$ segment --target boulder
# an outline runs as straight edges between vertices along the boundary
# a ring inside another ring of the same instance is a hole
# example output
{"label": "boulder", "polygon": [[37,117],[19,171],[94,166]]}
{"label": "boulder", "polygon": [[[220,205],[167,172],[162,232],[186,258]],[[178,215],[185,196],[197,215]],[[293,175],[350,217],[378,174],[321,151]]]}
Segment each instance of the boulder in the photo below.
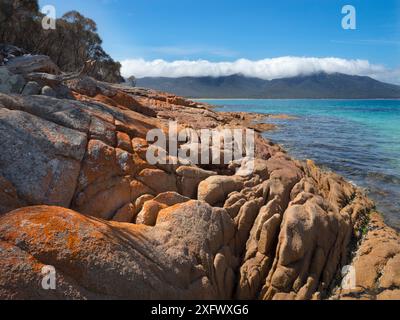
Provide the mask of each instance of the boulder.
{"label": "boulder", "polygon": [[6,44],[2,43],[1,45],[0,43],[0,53],[7,61],[12,59],[16,57],[22,56],[29,53],[27,51],[23,49],[10,44]]}
{"label": "boulder", "polygon": [[385,225],[382,216],[375,212],[371,215],[371,219],[369,223],[366,227],[366,232],[360,245],[356,252],[350,265],[352,269],[350,271],[354,277],[353,287],[349,286],[345,287],[341,286],[337,287],[333,296],[334,299],[355,299],[362,297],[366,299],[376,300],[387,299],[400,300],[400,271],[399,267],[400,259],[400,237],[397,231]]}
{"label": "boulder", "polygon": [[183,203],[191,200],[191,199],[180,194],[176,192],[165,192],[156,196],[153,200],[160,203],[164,204],[167,206],[172,206],[179,203]]}
{"label": "boulder", "polygon": [[91,120],[90,113],[87,106],[84,104],[76,101],[57,99],[44,96],[29,96],[15,95],[11,96],[0,93],[0,103],[6,108],[12,110],[19,110],[31,114],[40,118],[59,125],[68,128],[87,134]]}
{"label": "boulder", "polygon": [[37,82],[33,81],[29,81],[25,86],[21,94],[24,95],[28,95],[26,96],[32,95],[36,95],[40,93],[41,91],[41,87]]}
{"label": "boulder", "polygon": [[18,74],[28,74],[34,72],[42,72],[50,74],[59,74],[60,70],[51,60],[48,56],[40,55],[24,55],[22,56],[15,57],[6,62],[5,66],[12,72]]}
{"label": "boulder", "polygon": [[0,108],[0,145],[2,149],[0,153],[0,172],[15,188],[21,199],[31,204],[45,204],[69,207],[75,191],[80,170],[80,163],[85,153],[87,138],[85,134],[50,122],[25,112]]}
{"label": "boulder", "polygon": [[52,97],[56,97],[57,95],[56,91],[49,86],[44,86],[41,90],[41,94],[45,96]]}
{"label": "boulder", "polygon": [[99,91],[98,89],[97,82],[95,79],[85,76],[87,77],[81,77],[77,79],[71,80],[67,83],[72,90],[85,95],[92,97],[96,96],[96,95]]}
{"label": "boulder", "polygon": [[134,220],[136,212],[135,206],[131,203],[128,203],[126,204],[116,212],[112,219],[112,221],[121,222],[131,223]]}
{"label": "boulder", "polygon": [[140,212],[138,214],[136,218],[136,224],[140,224],[149,226],[153,226],[155,225],[157,220],[158,214],[161,210],[167,208],[167,206],[166,205],[153,200],[149,200],[144,203],[142,208]]}
{"label": "boulder", "polygon": [[209,177],[217,174],[217,172],[204,170],[197,167],[183,166],[177,167],[176,173],[179,178],[179,189],[182,194],[190,198],[196,198],[198,190],[198,186],[200,182],[208,178]]}
{"label": "boulder", "polygon": [[[183,203],[189,201],[190,199],[179,194],[175,192],[166,192],[160,194],[156,197],[144,202],[141,206],[141,210],[138,214],[136,220],[136,224],[144,224],[150,226],[154,226],[157,220],[158,214],[161,210],[179,203]],[[141,205],[139,200],[138,207]],[[140,200],[142,201],[145,199],[143,198]]]}
{"label": "boulder", "polygon": [[145,194],[139,197],[135,200],[135,205],[136,213],[140,212],[142,209],[144,204],[148,201],[152,200],[154,197],[154,196],[149,194]]}
{"label": "boulder", "polygon": [[157,193],[161,193],[169,191],[178,191],[176,184],[176,178],[173,174],[169,174],[159,169],[143,169],[136,178],[152,190]]}
{"label": "boulder", "polygon": [[14,73],[10,72],[8,68],[4,67],[0,67],[0,93],[17,93],[17,94],[21,93],[22,89],[23,89],[26,82],[24,78],[20,75],[12,74]]}
{"label": "boulder", "polygon": [[200,183],[198,187],[198,199],[206,202],[213,205],[224,203],[226,198],[231,192],[240,190],[243,186],[244,181],[242,177],[238,176],[211,176],[205,180]]}
{"label": "boulder", "polygon": [[[225,211],[211,207],[203,202],[190,201],[161,211],[156,226],[150,227],[114,222],[106,222],[81,215],[65,208],[41,206],[24,208],[10,213],[0,218],[0,299],[204,299],[229,298],[231,287],[224,287],[217,281],[214,258],[224,259],[226,267],[217,274],[230,278],[232,263],[230,250],[219,251],[226,246],[230,239],[222,236],[232,234],[234,227]],[[56,273],[56,290],[43,290],[41,284],[43,277],[41,270],[46,265],[54,266]]]}

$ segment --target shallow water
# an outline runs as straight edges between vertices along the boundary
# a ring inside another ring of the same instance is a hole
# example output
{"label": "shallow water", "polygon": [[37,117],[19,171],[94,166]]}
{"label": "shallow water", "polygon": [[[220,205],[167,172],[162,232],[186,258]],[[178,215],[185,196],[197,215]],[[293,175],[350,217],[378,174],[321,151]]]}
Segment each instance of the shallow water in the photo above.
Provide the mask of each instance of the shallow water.
{"label": "shallow water", "polygon": [[312,159],[319,165],[333,170],[359,186],[365,188],[376,204],[379,211],[383,213],[387,223],[396,228],[400,228],[400,100],[201,100],[214,105],[219,106],[218,111],[241,111],[271,114],[286,114],[299,117],[295,120],[283,119],[271,119],[267,122],[277,124],[279,129],[263,134],[269,139],[282,145],[293,156],[300,159]]}

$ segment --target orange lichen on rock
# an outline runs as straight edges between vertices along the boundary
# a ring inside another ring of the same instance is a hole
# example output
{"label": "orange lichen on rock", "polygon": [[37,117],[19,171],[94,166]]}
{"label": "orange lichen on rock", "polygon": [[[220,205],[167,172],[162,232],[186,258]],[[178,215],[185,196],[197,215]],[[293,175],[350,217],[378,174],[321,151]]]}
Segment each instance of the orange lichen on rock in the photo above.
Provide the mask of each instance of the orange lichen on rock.
{"label": "orange lichen on rock", "polygon": [[[149,130],[160,129],[166,134],[170,120],[177,122],[179,129],[253,128],[259,131],[270,129],[269,124],[263,124],[265,115],[242,113],[216,113],[207,105],[153,90],[99,82],[89,77],[81,77],[64,83],[74,99],[60,99],[42,96],[0,95],[0,143],[3,147],[0,157],[0,215],[0,245],[0,298],[99,299],[263,299],[385,298],[397,297],[400,290],[399,269],[400,238],[397,232],[388,228],[374,214],[370,220],[370,211],[375,207],[363,192],[336,174],[323,171],[311,161],[302,162],[293,159],[279,146],[263,138],[259,132],[255,132],[255,159],[243,158],[228,164],[194,164],[177,162],[150,164],[146,156],[149,146],[146,137]],[[332,291],[341,276],[342,267],[351,263],[359,274],[356,292]],[[42,277],[41,268],[46,265],[54,266],[57,273],[57,290],[43,291],[40,285]],[[360,242],[353,261],[348,261],[355,242]],[[168,154],[167,160],[177,160],[176,155]],[[369,231],[366,236],[361,235],[366,227]],[[250,164],[254,170],[246,170]]]}

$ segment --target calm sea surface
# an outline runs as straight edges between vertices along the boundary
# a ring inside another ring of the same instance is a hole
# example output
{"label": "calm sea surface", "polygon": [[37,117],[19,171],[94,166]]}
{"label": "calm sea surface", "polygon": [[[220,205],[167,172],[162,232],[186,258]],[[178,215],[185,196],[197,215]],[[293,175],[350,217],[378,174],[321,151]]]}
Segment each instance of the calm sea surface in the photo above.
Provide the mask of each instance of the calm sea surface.
{"label": "calm sea surface", "polygon": [[277,124],[279,129],[263,134],[269,139],[284,146],[289,153],[298,159],[312,159],[321,166],[332,170],[342,175],[357,185],[366,189],[372,199],[376,202],[378,210],[384,214],[387,223],[400,229],[400,100],[201,100],[219,107],[217,111],[240,111],[273,114],[286,114],[296,116],[297,120],[288,120],[272,119],[267,122]]}

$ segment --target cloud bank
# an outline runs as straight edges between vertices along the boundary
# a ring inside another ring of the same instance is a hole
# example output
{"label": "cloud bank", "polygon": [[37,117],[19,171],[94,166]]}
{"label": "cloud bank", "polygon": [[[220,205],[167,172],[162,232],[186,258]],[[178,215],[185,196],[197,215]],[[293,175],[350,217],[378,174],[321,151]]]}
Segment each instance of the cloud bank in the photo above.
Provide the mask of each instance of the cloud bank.
{"label": "cloud bank", "polygon": [[390,70],[381,65],[373,64],[366,60],[350,60],[332,57],[323,58],[307,57],[297,57],[288,56],[254,61],[246,59],[241,59],[230,62],[212,62],[205,60],[179,60],[170,62],[160,59],[149,61],[142,59],[133,59],[121,61],[122,67],[122,76],[128,77],[133,75],[138,78],[147,77],[170,77],[174,78],[188,76],[194,77],[207,76],[211,76],[215,77],[239,74],[250,77],[255,77],[267,80],[303,75],[307,75],[319,72],[333,73],[337,72],[352,75],[370,76],[374,78],[382,81],[400,84],[400,69]]}

